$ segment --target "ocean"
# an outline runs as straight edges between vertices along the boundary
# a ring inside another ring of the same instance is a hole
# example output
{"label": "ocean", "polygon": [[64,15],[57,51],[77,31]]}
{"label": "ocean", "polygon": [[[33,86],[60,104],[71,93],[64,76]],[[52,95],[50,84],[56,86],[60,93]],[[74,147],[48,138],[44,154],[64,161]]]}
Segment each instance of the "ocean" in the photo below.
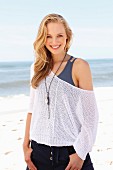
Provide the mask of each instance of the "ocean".
{"label": "ocean", "polygon": [[[0,97],[11,96],[22,94],[29,95],[29,88],[30,80],[29,82],[30,76],[30,67],[32,63],[32,61],[26,61],[24,62],[0,62]],[[93,83],[94,87],[109,87],[113,86],[113,59],[90,59],[92,60],[87,60],[90,65],[91,70],[93,79]]]}

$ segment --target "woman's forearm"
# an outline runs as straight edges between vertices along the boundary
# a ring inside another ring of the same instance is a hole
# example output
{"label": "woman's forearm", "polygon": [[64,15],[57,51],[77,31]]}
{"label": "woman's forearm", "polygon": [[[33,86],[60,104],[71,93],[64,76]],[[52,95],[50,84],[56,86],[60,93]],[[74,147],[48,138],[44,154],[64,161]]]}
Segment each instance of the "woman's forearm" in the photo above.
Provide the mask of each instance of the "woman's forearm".
{"label": "woman's forearm", "polygon": [[27,116],[26,122],[25,133],[23,144],[23,148],[29,147],[30,141],[30,137],[29,132],[30,134],[30,129],[31,119],[32,113],[28,113]]}

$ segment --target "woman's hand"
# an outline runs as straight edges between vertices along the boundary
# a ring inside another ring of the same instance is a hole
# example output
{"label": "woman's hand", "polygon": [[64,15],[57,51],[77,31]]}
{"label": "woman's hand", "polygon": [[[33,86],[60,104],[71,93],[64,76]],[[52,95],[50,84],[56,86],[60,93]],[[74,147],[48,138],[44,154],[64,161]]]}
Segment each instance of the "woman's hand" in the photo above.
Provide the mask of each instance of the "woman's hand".
{"label": "woman's hand", "polygon": [[32,151],[33,151],[31,147],[28,147],[23,149],[24,151],[24,156],[25,162],[26,162],[29,169],[30,170],[37,170],[37,169],[31,160],[31,155]]}
{"label": "woman's hand", "polygon": [[82,166],[83,166],[84,160],[83,160],[75,153],[73,154],[72,154],[68,157],[70,157],[70,160],[65,170],[81,170]]}

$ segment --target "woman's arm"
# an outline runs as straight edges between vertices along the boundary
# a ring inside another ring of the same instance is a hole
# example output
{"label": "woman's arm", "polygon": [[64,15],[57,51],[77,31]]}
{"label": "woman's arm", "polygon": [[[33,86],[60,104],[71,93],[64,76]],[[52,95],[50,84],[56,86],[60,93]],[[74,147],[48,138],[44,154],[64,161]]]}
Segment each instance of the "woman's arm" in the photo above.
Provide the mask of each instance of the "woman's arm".
{"label": "woman's arm", "polygon": [[[72,74],[74,75],[74,80],[72,81],[77,82],[79,88],[86,90],[90,90],[93,91],[93,87],[92,76],[89,64],[84,60],[79,58],[78,59],[77,58],[73,64]],[[74,154],[70,155],[70,161],[66,169],[64,170],[69,170],[71,168],[73,170],[78,170],[78,169],[80,170],[82,168],[84,161],[84,159],[83,159],[79,156],[77,152]]]}
{"label": "woman's arm", "polygon": [[[25,134],[23,145],[24,149],[26,147],[29,147],[30,141],[30,128],[31,120],[33,109],[34,102],[35,96],[35,90],[31,85],[30,88],[30,92],[29,101],[29,105],[27,117],[26,121]],[[32,64],[30,68],[30,82],[34,74],[34,65]]]}
{"label": "woman's arm", "polygon": [[25,133],[23,145],[23,149],[25,162],[26,162],[28,167],[30,168],[28,169],[36,170],[37,170],[37,169],[31,160],[31,155],[32,149],[30,145],[30,125],[31,121],[32,113],[28,113],[27,115],[26,124]]}
{"label": "woman's arm", "polygon": [[[32,149],[30,145],[30,128],[32,115],[34,102],[35,98],[35,90],[31,85],[30,90],[29,105],[28,113],[27,116],[26,121],[25,134],[23,144],[24,158],[27,164],[28,168],[33,170],[37,170],[32,161],[31,160],[31,155]],[[30,79],[32,78],[33,74],[33,63],[31,66],[31,70]]]}
{"label": "woman's arm", "polygon": [[26,122],[25,133],[23,144],[23,147],[24,149],[29,147],[30,143],[30,136],[29,138],[30,134],[29,136],[30,130],[30,125],[31,121],[32,113],[28,113],[27,116]]}
{"label": "woman's arm", "polygon": [[[29,147],[30,141],[30,128],[31,120],[33,109],[34,102],[35,98],[35,90],[31,85],[30,87],[30,92],[29,101],[29,105],[27,117],[26,121],[25,134],[23,145],[23,147],[27,147],[25,146]],[[30,82],[33,76],[34,72],[33,67],[34,69],[33,65],[32,63],[30,70]]]}
{"label": "woman's arm", "polygon": [[73,69],[72,69],[74,77],[74,78],[78,83],[78,87],[85,90],[93,90],[93,85],[92,76],[91,72],[90,67],[87,61],[83,60],[84,59],[77,58],[73,64]]}

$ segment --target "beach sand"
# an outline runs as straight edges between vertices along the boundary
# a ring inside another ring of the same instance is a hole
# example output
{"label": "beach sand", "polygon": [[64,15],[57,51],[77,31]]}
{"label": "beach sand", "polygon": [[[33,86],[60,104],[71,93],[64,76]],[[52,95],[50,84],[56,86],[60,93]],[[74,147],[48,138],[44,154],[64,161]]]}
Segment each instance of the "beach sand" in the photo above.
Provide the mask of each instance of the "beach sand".
{"label": "beach sand", "polygon": [[[22,147],[23,140],[25,127],[25,123],[27,112],[29,97],[24,95],[17,95],[19,96],[5,97],[7,98],[1,97],[0,98],[0,170],[25,170],[26,168],[26,164],[24,161],[24,159]],[[90,153],[95,169],[96,170],[113,170],[113,108],[113,87],[97,87],[99,88],[94,88],[98,107],[99,113],[99,122],[97,136],[96,141],[93,148],[91,153]]]}

